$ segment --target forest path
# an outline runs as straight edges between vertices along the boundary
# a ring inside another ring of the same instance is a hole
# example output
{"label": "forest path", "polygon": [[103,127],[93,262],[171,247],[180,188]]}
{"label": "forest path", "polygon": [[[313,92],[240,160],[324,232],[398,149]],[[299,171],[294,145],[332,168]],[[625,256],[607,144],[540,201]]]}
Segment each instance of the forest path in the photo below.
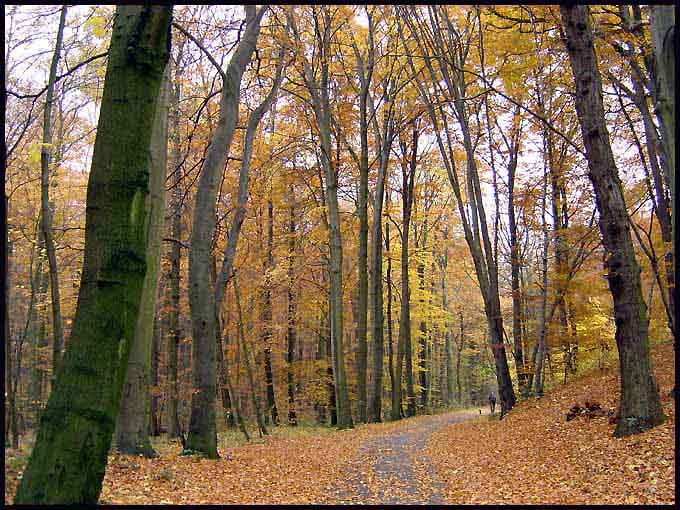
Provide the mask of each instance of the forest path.
{"label": "forest path", "polygon": [[349,476],[341,486],[331,488],[328,492],[329,498],[323,504],[410,504],[429,505],[446,503],[441,493],[442,483],[438,480],[433,468],[424,452],[428,438],[433,432],[445,426],[474,419],[480,417],[479,411],[475,409],[428,416],[417,417],[401,422],[404,426],[376,437],[370,438],[361,445],[358,456],[348,466]]}

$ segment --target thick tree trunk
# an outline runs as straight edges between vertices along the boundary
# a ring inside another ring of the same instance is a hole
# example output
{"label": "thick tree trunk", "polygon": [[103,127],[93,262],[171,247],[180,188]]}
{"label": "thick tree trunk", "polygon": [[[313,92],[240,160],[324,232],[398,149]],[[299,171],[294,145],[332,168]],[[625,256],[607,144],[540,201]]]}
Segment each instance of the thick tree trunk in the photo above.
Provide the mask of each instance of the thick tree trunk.
{"label": "thick tree trunk", "polygon": [[189,252],[189,297],[193,335],[192,356],[193,391],[191,401],[191,414],[186,449],[200,453],[209,458],[218,458],[215,409],[216,397],[216,365],[215,352],[216,308],[215,290],[210,281],[210,261],[212,240],[215,228],[215,204],[220,175],[230,149],[238,119],[240,85],[243,73],[250,60],[258,38],[261,20],[267,7],[262,7],[257,13],[254,6],[246,6],[246,29],[223,76],[223,87],[220,105],[220,117],[202,167],[197,190]]}
{"label": "thick tree trunk", "polygon": [[128,357],[136,328],[146,269],[146,257],[148,212],[145,204],[149,189],[148,158],[155,107],[168,57],[171,7],[153,6],[118,6],[116,12],[91,171],[88,183],[84,263],[76,313],[69,343],[46,408],[42,415],[35,445],[14,500],[18,504],[55,504],[96,503],[100,493],[109,449],[120,402]]}
{"label": "thick tree trunk", "polygon": [[151,372],[151,360],[154,329],[154,319],[159,280],[161,247],[164,228],[165,202],[165,180],[167,172],[167,141],[168,95],[169,79],[166,71],[157,102],[153,123],[148,165],[150,177],[146,208],[150,212],[147,228],[146,271],[136,329],[131,347],[121,403],[116,426],[115,442],[117,450],[122,453],[152,457],[156,456],[149,439],[150,407],[149,385]]}
{"label": "thick tree trunk", "polygon": [[49,267],[49,273],[51,294],[54,342],[53,343],[53,377],[55,377],[61,360],[61,352],[63,345],[62,320],[60,306],[60,297],[55,245],[52,233],[52,212],[50,207],[49,196],[50,165],[52,141],[52,133],[51,118],[57,69],[60,55],[67,10],[67,5],[62,7],[54,53],[51,64],[44,111],[43,130],[43,136],[41,148],[41,229],[43,234]]}
{"label": "thick tree trunk", "polygon": [[621,386],[620,417],[615,432],[617,436],[632,434],[648,429],[662,422],[665,418],[661,406],[656,383],[652,372],[649,352],[647,312],[642,293],[640,281],[640,269],[636,261],[627,218],[627,212],[621,184],[611,148],[605,122],[601,83],[589,20],[587,6],[561,6],[560,8],[571,65],[576,85],[575,104],[583,137],[589,169],[589,176],[593,184],[600,218],[600,228],[606,253],[607,277],[613,298],[616,329],[615,337],[619,353]]}

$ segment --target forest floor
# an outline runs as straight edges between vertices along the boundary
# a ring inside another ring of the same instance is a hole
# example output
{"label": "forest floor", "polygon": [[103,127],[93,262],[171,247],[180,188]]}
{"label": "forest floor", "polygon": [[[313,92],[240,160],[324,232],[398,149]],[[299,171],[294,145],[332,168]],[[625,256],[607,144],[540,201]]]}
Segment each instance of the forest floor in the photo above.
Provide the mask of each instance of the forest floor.
{"label": "forest floor", "polygon": [[[456,504],[533,503],[608,504],[674,504],[675,423],[674,403],[669,394],[674,382],[674,352],[671,344],[653,347],[653,362],[667,422],[647,432],[626,438],[612,438],[613,427],[607,417],[564,419],[572,404],[597,401],[604,409],[615,408],[618,398],[618,369],[616,365],[580,375],[577,379],[546,392],[542,399],[522,401],[502,421],[473,409],[378,424],[360,425],[350,430],[339,431],[325,427],[276,427],[269,436],[246,443],[234,432],[220,434],[218,461],[181,456],[179,443],[153,439],[159,457],[152,459],[111,454],[100,500],[101,504],[338,504],[345,503]],[[5,501],[11,501],[26,460],[29,442],[19,452],[5,449]]]}
{"label": "forest floor", "polygon": [[590,419],[580,415],[567,423],[566,415],[572,405],[579,403],[582,408],[585,401],[598,403],[606,410],[615,410],[620,397],[618,361],[603,370],[594,369],[563,385],[559,385],[547,392],[540,400],[532,399],[521,402],[501,421],[475,421],[439,429],[430,436],[425,451],[444,486],[443,493],[447,502],[453,504],[632,504],[636,505],[675,504],[675,403],[670,394],[675,382],[675,358],[672,343],[652,346],[652,361],[666,419],[663,424],[643,433],[621,438],[611,436],[616,426],[605,416]]}

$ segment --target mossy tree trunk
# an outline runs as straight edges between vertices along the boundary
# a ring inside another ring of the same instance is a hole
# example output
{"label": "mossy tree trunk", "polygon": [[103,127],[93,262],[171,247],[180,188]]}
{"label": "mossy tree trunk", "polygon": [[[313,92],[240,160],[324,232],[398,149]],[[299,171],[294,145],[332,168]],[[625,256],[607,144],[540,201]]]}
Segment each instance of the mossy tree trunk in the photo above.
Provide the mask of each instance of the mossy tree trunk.
{"label": "mossy tree trunk", "polygon": [[587,5],[560,6],[566,44],[576,85],[575,105],[585,146],[590,178],[594,188],[600,219],[599,225],[606,254],[607,279],[613,299],[616,329],[615,337],[619,354],[621,387],[620,416],[615,432],[616,436],[627,435],[643,431],[661,423],[664,419],[656,382],[652,373],[649,351],[647,309],[642,294],[639,268],[635,256],[622,187],[613,155],[605,122],[601,80],[594,46]]}
{"label": "mossy tree trunk", "polygon": [[164,230],[165,200],[165,184],[167,165],[167,143],[168,95],[169,79],[166,71],[156,107],[150,147],[148,155],[149,181],[149,194],[146,198],[146,208],[149,212],[149,221],[147,229],[146,270],[137,324],[131,348],[116,429],[115,439],[116,447],[119,452],[150,457],[156,456],[149,439],[150,412],[150,398],[149,385],[151,376],[152,346],[154,331],[154,319],[159,278],[162,235]]}
{"label": "mossy tree trunk", "polygon": [[76,312],[70,339],[45,410],[42,415],[35,445],[14,500],[15,504],[57,504],[96,503],[100,493],[116,418],[118,413],[129,353],[135,332],[145,277],[148,215],[146,201],[149,190],[148,154],[157,99],[169,53],[172,6],[125,6],[117,6],[91,170],[88,182],[84,262]]}

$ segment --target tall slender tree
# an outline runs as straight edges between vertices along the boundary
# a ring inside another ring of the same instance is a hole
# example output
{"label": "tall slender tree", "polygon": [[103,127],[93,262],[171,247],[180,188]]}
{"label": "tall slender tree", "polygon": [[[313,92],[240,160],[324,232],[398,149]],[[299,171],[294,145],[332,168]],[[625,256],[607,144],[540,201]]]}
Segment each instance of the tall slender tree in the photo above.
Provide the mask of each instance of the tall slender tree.
{"label": "tall slender tree", "polygon": [[[325,179],[325,200],[328,211],[328,229],[330,269],[330,311],[329,311],[333,368],[337,418],[337,424],[340,429],[353,427],[344,360],[343,329],[344,322],[343,301],[342,241],[340,227],[340,211],[338,201],[338,179],[336,166],[332,157],[331,130],[330,85],[331,38],[334,30],[331,25],[334,17],[331,6],[312,7],[316,49],[319,53],[319,78],[314,72],[311,65],[303,55],[303,65],[302,78],[311,97],[311,102],[321,147],[321,163]],[[300,41],[300,35],[291,11],[287,11],[289,25],[296,40]]]}
{"label": "tall slender tree", "polygon": [[43,136],[41,150],[41,228],[46,250],[49,268],[49,277],[51,294],[53,333],[53,374],[56,374],[61,358],[61,352],[63,344],[63,337],[58,274],[54,237],[52,231],[52,212],[50,206],[49,192],[50,180],[50,163],[52,151],[52,113],[57,70],[60,57],[67,12],[67,5],[62,6],[54,52],[50,68],[45,103],[43,123]]}
{"label": "tall slender tree", "polygon": [[215,416],[216,382],[215,340],[216,336],[215,293],[210,276],[210,259],[212,240],[215,228],[216,197],[221,173],[231,146],[238,119],[240,87],[242,76],[254,52],[260,29],[260,23],[268,6],[256,10],[255,6],[246,6],[246,27],[225,72],[214,61],[223,82],[219,119],[202,165],[195,202],[189,253],[189,298],[193,332],[192,355],[193,392],[191,399],[191,415],[186,446],[187,450],[198,452],[210,458],[218,458]]}

